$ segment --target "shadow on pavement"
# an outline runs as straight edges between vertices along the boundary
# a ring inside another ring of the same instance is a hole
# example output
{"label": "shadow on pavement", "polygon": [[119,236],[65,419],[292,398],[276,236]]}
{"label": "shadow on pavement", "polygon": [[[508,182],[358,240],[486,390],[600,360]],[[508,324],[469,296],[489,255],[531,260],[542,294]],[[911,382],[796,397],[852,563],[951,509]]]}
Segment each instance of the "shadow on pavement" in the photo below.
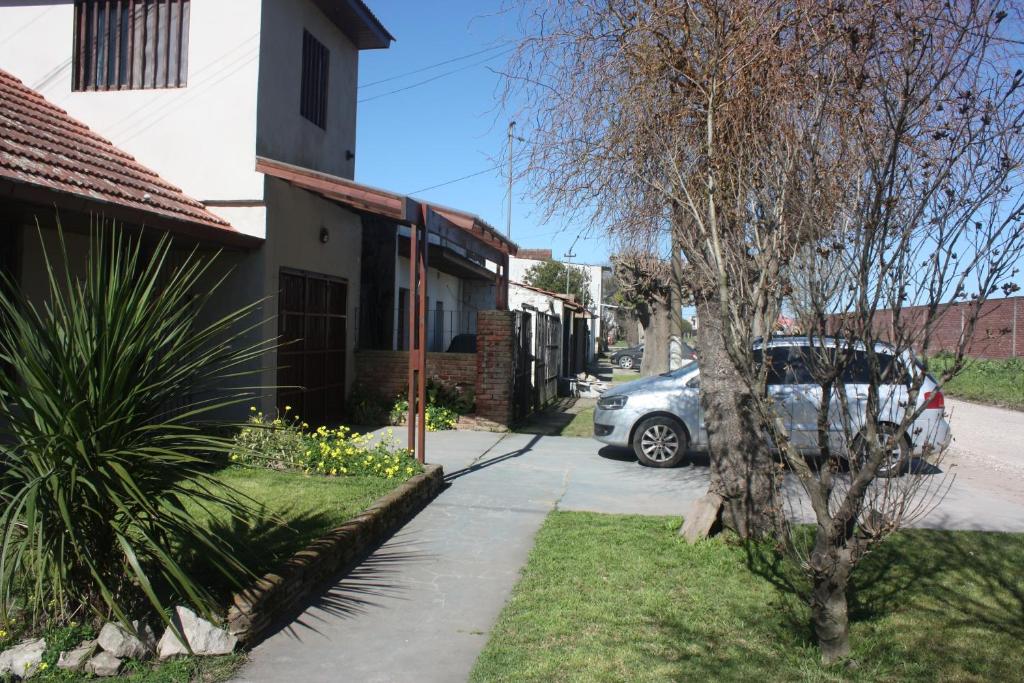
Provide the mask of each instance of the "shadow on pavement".
{"label": "shadow on pavement", "polygon": [[[449,473],[444,477],[444,481],[448,483],[475,472],[522,456],[533,450],[533,447],[541,440],[541,435],[535,435],[521,448],[490,458],[480,460],[465,468]],[[502,443],[503,439],[497,442],[493,448]],[[486,457],[487,453],[486,451],[482,457]]]}
{"label": "shadow on pavement", "polygon": [[401,586],[392,580],[406,565],[431,559],[432,555],[414,550],[416,541],[412,539],[400,540],[401,532],[389,540],[348,572],[342,572],[324,584],[325,592],[312,597],[273,625],[252,646],[283,632],[294,641],[302,642],[303,631],[324,636],[317,626],[339,618],[351,618],[365,613],[375,607],[386,607],[379,602],[383,599],[400,600],[412,588]]}

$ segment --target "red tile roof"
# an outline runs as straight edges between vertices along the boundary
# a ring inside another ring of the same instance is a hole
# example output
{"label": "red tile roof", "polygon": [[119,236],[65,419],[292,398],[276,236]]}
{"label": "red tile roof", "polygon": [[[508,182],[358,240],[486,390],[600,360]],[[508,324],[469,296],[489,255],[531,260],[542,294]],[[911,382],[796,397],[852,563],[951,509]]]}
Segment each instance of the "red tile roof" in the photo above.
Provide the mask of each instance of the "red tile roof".
{"label": "red tile roof", "polygon": [[228,222],[209,212],[202,203],[183,194],[180,189],[170,184],[73,118],[7,72],[0,70],[0,179],[70,195],[91,201],[153,214],[163,218],[225,231],[237,235]]}

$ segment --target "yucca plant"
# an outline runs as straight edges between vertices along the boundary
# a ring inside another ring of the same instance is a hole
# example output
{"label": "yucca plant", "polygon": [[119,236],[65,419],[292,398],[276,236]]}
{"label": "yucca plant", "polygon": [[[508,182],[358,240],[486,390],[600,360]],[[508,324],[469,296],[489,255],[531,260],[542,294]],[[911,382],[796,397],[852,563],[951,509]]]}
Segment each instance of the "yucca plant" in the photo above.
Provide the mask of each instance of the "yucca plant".
{"label": "yucca plant", "polygon": [[193,252],[172,268],[171,239],[162,237],[151,250],[116,227],[94,227],[84,276],[76,277],[69,263],[81,254],[70,254],[59,229],[59,253],[46,258],[50,297],[44,302],[29,302],[10,281],[0,290],[0,358],[6,366],[0,374],[0,454],[0,608],[6,616],[13,606],[30,611],[35,621],[59,619],[84,610],[125,623],[143,611],[166,614],[172,600],[190,604],[209,617],[213,609],[213,596],[191,572],[189,558],[202,555],[205,563],[235,583],[248,577],[232,548],[193,519],[186,506],[223,506],[238,519],[248,517],[247,502],[210,477],[210,461],[231,448],[230,437],[202,423],[213,411],[248,398],[245,389],[221,390],[230,377],[245,374],[266,344],[243,342],[257,303],[204,323],[199,312],[224,280],[212,268],[216,258]]}

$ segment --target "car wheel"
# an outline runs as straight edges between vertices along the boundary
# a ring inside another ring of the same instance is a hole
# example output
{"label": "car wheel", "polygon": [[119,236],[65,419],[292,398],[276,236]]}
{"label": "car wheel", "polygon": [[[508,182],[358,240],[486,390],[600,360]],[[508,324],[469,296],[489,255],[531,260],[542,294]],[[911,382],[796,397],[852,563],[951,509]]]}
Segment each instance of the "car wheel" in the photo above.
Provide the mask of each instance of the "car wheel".
{"label": "car wheel", "polygon": [[[896,477],[905,472],[908,467],[910,458],[910,448],[906,436],[894,444],[892,438],[898,429],[894,426],[889,424],[880,424],[875,431],[880,444],[888,450],[876,473],[879,478],[891,478]],[[869,456],[866,432],[861,437],[856,450],[856,456],[859,464],[865,463]]]}
{"label": "car wheel", "polygon": [[618,364],[620,368],[625,369],[632,369],[634,365],[634,360],[632,356],[625,355],[618,358]]}
{"label": "car wheel", "polygon": [[642,421],[634,432],[633,449],[640,463],[646,466],[663,468],[676,466],[684,459],[688,445],[688,439],[685,431],[678,421],[667,417],[651,417]]}

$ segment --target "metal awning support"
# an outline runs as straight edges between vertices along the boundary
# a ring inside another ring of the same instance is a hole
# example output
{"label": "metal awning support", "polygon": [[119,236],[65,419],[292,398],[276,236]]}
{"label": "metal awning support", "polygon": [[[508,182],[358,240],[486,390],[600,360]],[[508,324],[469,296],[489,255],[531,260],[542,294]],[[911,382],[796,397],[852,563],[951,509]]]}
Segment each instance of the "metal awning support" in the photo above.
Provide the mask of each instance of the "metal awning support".
{"label": "metal awning support", "polygon": [[407,426],[408,432],[408,447],[420,463],[425,463],[426,399],[426,316],[428,281],[427,272],[428,266],[429,244],[428,206],[419,204],[420,221],[410,224],[409,297],[407,309],[409,313],[408,394]]}

